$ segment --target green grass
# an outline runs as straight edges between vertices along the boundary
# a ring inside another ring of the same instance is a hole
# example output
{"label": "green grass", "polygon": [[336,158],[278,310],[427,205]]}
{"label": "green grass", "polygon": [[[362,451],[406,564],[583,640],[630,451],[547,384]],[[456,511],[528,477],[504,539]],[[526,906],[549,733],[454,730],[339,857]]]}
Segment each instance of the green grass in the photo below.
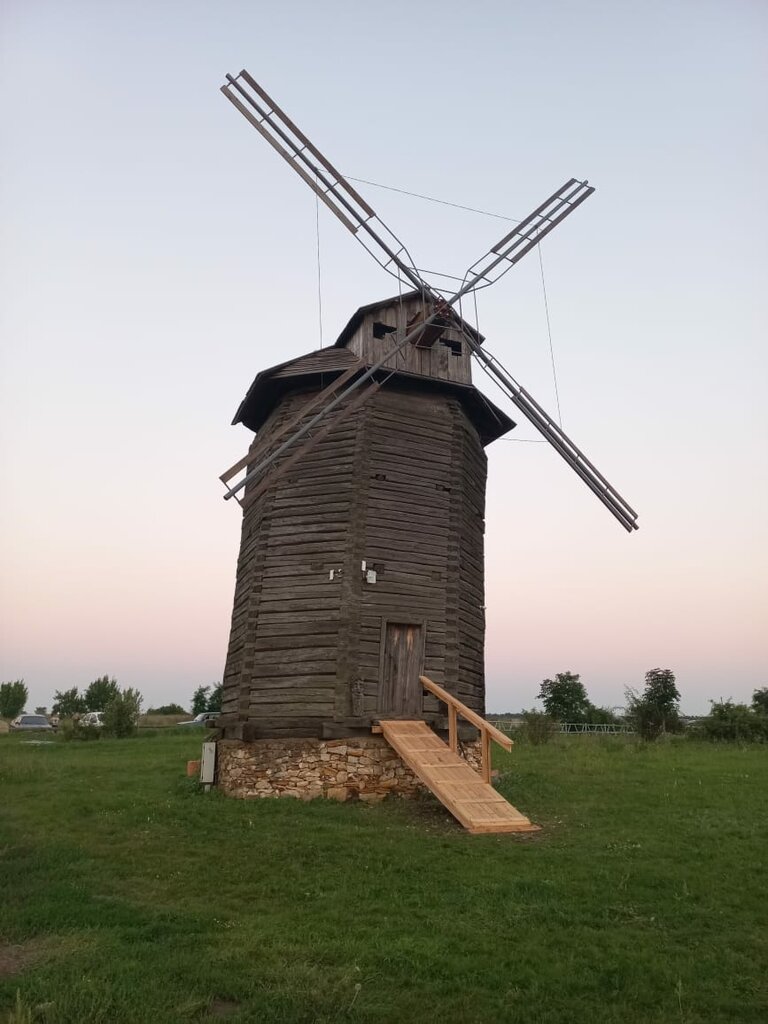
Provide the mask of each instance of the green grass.
{"label": "green grass", "polygon": [[200,735],[165,733],[129,740],[33,745],[16,736],[0,737],[0,1020],[23,1020],[15,1002],[44,1022],[292,1022],[532,1022],[536,1024],[758,1021],[768,1020],[766,870],[768,859],[768,750],[678,742],[648,747],[613,738],[576,737],[544,747],[517,746],[512,756],[495,753],[503,793],[545,828],[533,836],[468,836],[431,800],[364,805],[268,800],[245,803],[202,792],[184,776],[185,760],[199,755]]}

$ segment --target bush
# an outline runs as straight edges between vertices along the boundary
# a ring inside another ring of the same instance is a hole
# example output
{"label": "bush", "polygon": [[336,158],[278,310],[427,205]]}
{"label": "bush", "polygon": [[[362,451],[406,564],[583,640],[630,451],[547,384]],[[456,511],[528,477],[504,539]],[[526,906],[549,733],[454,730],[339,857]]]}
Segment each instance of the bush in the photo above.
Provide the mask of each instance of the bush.
{"label": "bush", "polygon": [[23,712],[28,696],[27,688],[22,679],[11,682],[3,682],[0,686],[0,717],[12,719]]}
{"label": "bush", "polygon": [[84,697],[80,695],[77,686],[62,692],[56,691],[54,695],[54,699],[52,707],[52,713],[63,718],[70,718],[76,714],[85,713],[87,709]]}
{"label": "bush", "polygon": [[521,741],[537,745],[543,744],[550,741],[557,732],[557,723],[550,715],[532,710],[528,711],[523,710],[523,722],[519,729],[517,734]]}
{"label": "bush", "polygon": [[680,694],[676,687],[674,673],[669,669],[656,668],[647,672],[645,677],[646,685],[642,695],[629,687],[626,691],[627,710],[626,720],[644,740],[655,740],[664,734],[681,732],[683,728],[679,713]]}
{"label": "bush", "polygon": [[600,706],[596,706],[588,702],[585,719],[586,723],[593,725],[601,724],[612,725],[621,723],[619,717],[609,708]]}
{"label": "bush", "polygon": [[99,740],[101,733],[100,729],[81,725],[77,719],[62,719],[57,730],[57,737],[66,742],[75,741],[82,741]]}
{"label": "bush", "polygon": [[137,732],[142,699],[141,695],[135,689],[130,688],[117,692],[104,710],[104,720],[103,735],[119,738],[134,736]]}
{"label": "bush", "polygon": [[720,701],[711,701],[710,714],[697,723],[696,734],[706,739],[717,741],[752,741],[763,742],[768,740],[768,715],[760,713],[743,704],[721,699]]}

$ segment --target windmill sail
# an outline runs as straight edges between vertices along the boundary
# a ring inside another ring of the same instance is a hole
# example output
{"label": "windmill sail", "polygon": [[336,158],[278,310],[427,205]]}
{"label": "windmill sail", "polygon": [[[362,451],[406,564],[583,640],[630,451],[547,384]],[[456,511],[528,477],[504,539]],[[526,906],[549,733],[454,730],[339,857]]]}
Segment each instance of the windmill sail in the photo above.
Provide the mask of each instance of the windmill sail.
{"label": "windmill sail", "polygon": [[370,206],[300,130],[247,71],[242,70],[237,77],[227,75],[227,83],[220,90],[318,196],[383,268],[397,278],[398,272],[419,290],[433,291],[419,275],[405,246],[381,220]]}
{"label": "windmill sail", "polygon": [[[297,443],[310,444],[310,431],[351,393],[368,382],[402,347],[423,338],[425,328],[442,317],[466,295],[496,282],[595,191],[586,181],[570,178],[468,269],[457,292],[446,299],[422,278],[405,246],[381,220],[371,207],[301,131],[245,69],[236,77],[229,75],[221,91],[299,175],[386,271],[399,278],[404,277],[420,291],[432,311],[402,336],[396,336],[393,345],[380,360],[334,395],[322,409],[303,423],[267,457],[258,460],[238,483],[229,488],[224,498],[231,498]],[[478,360],[516,406],[630,533],[638,528],[636,512],[532,396],[469,333],[461,320],[454,315],[457,324]],[[247,457],[236,464],[239,470],[254,461]]]}

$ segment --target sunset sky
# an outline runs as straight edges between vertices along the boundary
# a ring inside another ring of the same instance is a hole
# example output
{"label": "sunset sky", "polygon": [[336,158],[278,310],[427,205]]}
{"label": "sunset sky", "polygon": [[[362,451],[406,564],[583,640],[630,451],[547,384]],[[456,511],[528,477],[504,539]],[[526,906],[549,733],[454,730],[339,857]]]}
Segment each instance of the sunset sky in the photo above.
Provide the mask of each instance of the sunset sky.
{"label": "sunset sky", "polygon": [[[106,673],[142,690],[146,705],[188,700],[194,688],[222,678],[239,538],[239,508],[223,499],[217,476],[247,449],[250,433],[230,420],[257,371],[320,346],[315,198],[218,92],[225,75],[247,67],[339,169],[351,176],[511,217],[523,217],[570,177],[588,178],[598,191],[541,246],[564,427],[640,514],[640,532],[628,536],[547,444],[525,443],[537,436],[477,369],[476,384],[521,423],[512,438],[490,446],[486,539],[488,710],[530,708],[542,677],[579,671],[594,703],[614,705],[655,666],[674,669],[686,712],[703,713],[712,697],[748,700],[754,687],[768,685],[766,558],[768,416],[766,412],[768,6],[761,0],[457,2],[315,3],[6,0],[2,12],[0,201],[2,565],[0,679],[26,679],[32,708]],[[551,413],[556,407],[539,261],[534,252],[479,298],[479,325],[491,349]],[[508,230],[501,220],[363,184],[358,187],[426,269],[459,275]],[[319,217],[323,344],[331,344],[357,306],[393,294],[393,283],[325,209]]]}

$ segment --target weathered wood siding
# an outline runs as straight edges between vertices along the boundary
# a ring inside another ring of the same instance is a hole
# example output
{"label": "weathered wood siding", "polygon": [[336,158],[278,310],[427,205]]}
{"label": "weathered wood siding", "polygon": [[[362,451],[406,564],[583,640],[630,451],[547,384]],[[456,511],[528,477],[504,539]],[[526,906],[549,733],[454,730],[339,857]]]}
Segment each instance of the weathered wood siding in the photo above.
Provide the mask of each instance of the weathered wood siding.
{"label": "weathered wood siding", "polygon": [[[375,717],[382,620],[426,624],[424,672],[478,712],[484,711],[483,674],[484,615],[483,606],[483,543],[486,458],[476,434],[457,400],[438,395],[415,395],[382,388],[367,410],[367,472],[369,477],[364,556],[377,570],[376,584],[363,583],[360,668],[365,687],[366,710]],[[424,711],[441,711],[433,697],[425,697]]]}
{"label": "weathered wood siding", "polygon": [[[429,348],[419,348],[409,345],[384,365],[397,370],[462,384],[471,384],[471,360],[467,343],[458,330],[448,330]],[[394,334],[388,334],[381,338],[374,337],[373,325],[377,321],[395,327],[404,334],[407,322],[414,316],[421,313],[423,305],[420,299],[410,299],[403,302],[381,307],[365,316],[355,332],[347,343],[347,349],[357,355],[365,363],[371,365],[378,361],[393,345]],[[447,341],[461,346],[461,354],[454,354]]]}
{"label": "weathered wood siding", "polygon": [[[424,629],[424,672],[480,713],[484,711],[483,650],[483,543],[486,458],[475,430],[456,397],[399,390],[389,384],[376,393],[261,495],[244,513],[230,643],[224,678],[224,714],[255,725],[258,735],[322,735],[329,725],[362,726],[378,716],[383,637],[388,622],[418,625]],[[269,435],[296,413],[308,394],[289,394],[274,411],[254,442],[269,452]],[[433,697],[423,698],[424,715],[445,713]],[[376,583],[366,582],[361,562],[376,571]]]}
{"label": "weathered wood siding", "polygon": [[[288,471],[244,512],[231,636],[225,672],[223,712],[245,720],[258,720],[265,734],[317,735],[323,721],[335,718],[337,672],[345,669],[345,631],[342,620],[342,604],[347,604],[345,568],[350,557],[349,533],[355,504],[355,478],[360,446],[354,423],[348,420],[335,429],[306,457]],[[292,394],[280,404],[259,433],[255,445],[262,445],[265,455],[270,450],[269,435],[297,413],[308,394]]]}

